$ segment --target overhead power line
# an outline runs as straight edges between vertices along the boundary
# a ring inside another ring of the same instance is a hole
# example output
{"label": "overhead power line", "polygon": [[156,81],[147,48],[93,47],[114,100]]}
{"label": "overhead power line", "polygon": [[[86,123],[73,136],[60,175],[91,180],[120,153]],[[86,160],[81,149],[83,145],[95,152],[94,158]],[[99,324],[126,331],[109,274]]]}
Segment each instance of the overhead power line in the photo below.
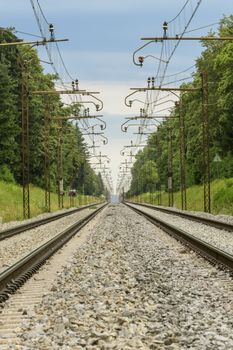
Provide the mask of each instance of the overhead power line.
{"label": "overhead power line", "polygon": [[167,22],[169,24],[175,21],[180,15],[184,10],[190,1],[191,0],[187,0],[177,15],[171,20]]}
{"label": "overhead power line", "polygon": [[61,52],[59,48],[59,45],[56,43],[57,50],[63,66],[68,76],[71,80],[75,80],[76,79],[72,77],[69,72],[63,58],[61,54]]}
{"label": "overhead power line", "polygon": [[[163,78],[166,78],[164,79],[176,76],[184,73],[194,68],[196,65],[195,64],[191,66],[186,69],[179,72],[173,74],[167,75]],[[158,79],[160,78],[159,76]]]}
{"label": "overhead power line", "polygon": [[31,33],[26,32],[17,30],[14,30],[14,33],[17,33],[27,35],[34,37],[36,37],[42,39],[44,38],[42,36]]}
{"label": "overhead power line", "polygon": [[[207,25],[197,28],[187,31],[186,30],[186,34],[189,33],[197,31],[203,29],[211,27],[215,25],[218,25],[219,23],[220,22],[217,22]],[[182,34],[177,34],[179,36]]]}
{"label": "overhead power line", "polygon": [[49,23],[46,18],[40,4],[38,0],[36,0],[41,13],[46,23],[49,25]]}

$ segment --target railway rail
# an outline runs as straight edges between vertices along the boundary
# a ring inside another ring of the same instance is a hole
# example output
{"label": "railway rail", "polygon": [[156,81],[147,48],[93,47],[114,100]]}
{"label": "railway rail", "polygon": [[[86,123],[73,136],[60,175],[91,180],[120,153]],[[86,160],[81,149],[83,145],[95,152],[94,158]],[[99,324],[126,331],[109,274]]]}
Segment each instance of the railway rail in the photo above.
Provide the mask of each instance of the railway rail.
{"label": "railway rail", "polygon": [[[164,232],[155,228],[152,224],[130,208],[121,204],[117,206],[110,205],[105,209],[76,235],[58,253],[53,255],[44,266],[1,306],[0,349],[7,350],[11,348],[44,349],[53,349],[62,347],[75,348],[107,348],[121,345],[122,349],[130,345],[132,349],[158,347],[174,347],[202,349],[206,339],[211,348],[232,348],[233,340],[231,333],[232,317],[232,279],[229,275],[229,270],[221,271],[183,247]],[[147,208],[139,207],[142,211],[148,212],[153,216],[161,215],[164,219],[169,214],[155,213]],[[174,222],[185,221],[176,217]],[[155,332],[155,337],[151,337],[151,332]],[[135,326],[131,332],[132,321]],[[195,227],[202,225],[195,223]],[[130,207],[138,207],[131,204]]]}
{"label": "railway rail", "polygon": [[[79,220],[74,224],[65,230],[61,232],[53,238],[36,249],[29,253],[24,257],[5,270],[0,274],[0,303],[6,301],[9,297],[12,294],[45,263],[48,258],[50,257],[65,244],[82,228],[100,212],[107,204],[107,203],[102,204],[95,210],[83,218]],[[90,207],[89,205],[84,208]],[[61,218],[62,216],[58,217]]]}
{"label": "railway rail", "polygon": [[231,232],[233,232],[233,224],[217,220],[210,218],[203,217],[199,215],[178,211],[158,206],[155,206],[150,204],[133,202],[124,202],[127,203],[131,203],[137,205],[138,205],[149,208],[155,210],[170,214],[185,218],[186,219],[199,222],[206,225]]}
{"label": "railway rail", "polygon": [[126,205],[137,213],[145,217],[151,222],[181,242],[200,254],[202,256],[212,262],[233,272],[233,256],[214,246],[206,242],[175,226],[146,212],[139,207],[145,207],[145,205],[142,206],[137,203],[136,205],[128,202],[124,202],[125,206]]}
{"label": "railway rail", "polygon": [[73,209],[66,212],[65,212],[54,214],[45,218],[39,219],[29,222],[21,224],[18,225],[8,229],[2,230],[0,232],[0,241],[9,238],[18,234],[46,224],[51,222],[62,218],[91,207],[95,206],[100,203],[94,203],[92,204]]}

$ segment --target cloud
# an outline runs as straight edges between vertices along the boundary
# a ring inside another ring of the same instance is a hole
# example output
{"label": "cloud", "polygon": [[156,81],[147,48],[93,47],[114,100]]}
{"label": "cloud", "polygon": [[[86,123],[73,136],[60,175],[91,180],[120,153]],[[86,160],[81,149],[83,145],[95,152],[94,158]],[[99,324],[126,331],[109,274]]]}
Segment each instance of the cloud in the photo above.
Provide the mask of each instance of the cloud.
{"label": "cloud", "polygon": [[[131,109],[124,104],[125,97],[131,93],[130,88],[132,82],[122,81],[115,82],[109,81],[96,81],[82,80],[82,87],[88,90],[99,91],[101,92],[99,96],[104,102],[104,113],[111,115],[125,116],[129,116],[129,114],[134,114],[138,107]],[[137,85],[140,83],[136,80],[133,84]]]}

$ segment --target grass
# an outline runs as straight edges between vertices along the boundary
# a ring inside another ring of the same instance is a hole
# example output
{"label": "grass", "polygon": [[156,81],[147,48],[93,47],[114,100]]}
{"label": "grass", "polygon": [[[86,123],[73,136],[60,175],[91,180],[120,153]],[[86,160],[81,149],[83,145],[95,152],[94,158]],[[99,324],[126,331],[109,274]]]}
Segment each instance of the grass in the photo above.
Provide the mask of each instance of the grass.
{"label": "grass", "polygon": [[[3,222],[7,222],[15,220],[23,220],[22,199],[22,187],[18,185],[11,183],[7,183],[0,180],[0,217]],[[30,205],[31,217],[36,216],[45,212],[45,207],[44,190],[40,188],[30,185]],[[74,206],[78,206],[85,205],[100,201],[100,199],[92,196],[87,196],[79,195],[74,198]],[[51,192],[51,211],[53,212],[59,210],[58,203],[57,194]],[[71,208],[70,197],[66,196],[64,198],[64,208]]]}
{"label": "grass", "polygon": [[[216,214],[220,214],[233,215],[233,178],[228,179],[224,179],[214,180],[211,184],[211,213]],[[187,210],[196,211],[203,211],[203,186],[193,186],[187,189]],[[154,204],[158,204],[158,193],[144,193],[142,194],[131,198],[131,200],[138,202],[142,202]],[[180,192],[174,192],[174,207],[181,209],[181,197]],[[162,194],[162,206],[168,206],[168,194],[164,191]]]}

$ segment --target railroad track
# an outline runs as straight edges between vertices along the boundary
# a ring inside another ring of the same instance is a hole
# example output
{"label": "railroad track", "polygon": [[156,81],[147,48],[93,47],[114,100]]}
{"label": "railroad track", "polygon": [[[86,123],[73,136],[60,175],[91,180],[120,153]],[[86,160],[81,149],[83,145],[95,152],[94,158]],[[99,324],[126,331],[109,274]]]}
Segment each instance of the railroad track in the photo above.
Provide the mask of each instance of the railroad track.
{"label": "railroad track", "polygon": [[195,251],[208,260],[217,264],[233,272],[233,256],[214,246],[194,236],[175,226],[150,214],[139,208],[141,206],[137,204],[137,208],[134,204],[127,202],[123,203],[139,214],[143,216],[151,222],[184,244],[188,246]]}
{"label": "railroad track", "polygon": [[95,206],[100,203],[92,203],[94,204],[87,205],[79,208],[73,209],[69,211],[51,215],[51,216],[33,221],[34,222],[29,222],[15,226],[11,228],[0,231],[0,241],[11,237],[18,234],[32,229],[46,224],[64,217],[71,215],[75,213],[91,207]]}
{"label": "railroad track", "polygon": [[82,228],[100,212],[108,203],[104,203],[98,208],[65,230],[61,232],[53,238],[36,249],[31,252],[27,255],[9,267],[0,274],[0,303],[6,301],[9,297],[12,294],[34,274],[46,261],[50,257],[65,244]]}
{"label": "railroad track", "polygon": [[203,217],[195,214],[192,214],[184,212],[180,212],[170,209],[152,205],[143,203],[131,202],[124,202],[126,203],[138,205],[169,214],[175,215],[190,220],[202,223],[203,224],[231,232],[233,232],[233,224],[227,223],[225,222]]}

